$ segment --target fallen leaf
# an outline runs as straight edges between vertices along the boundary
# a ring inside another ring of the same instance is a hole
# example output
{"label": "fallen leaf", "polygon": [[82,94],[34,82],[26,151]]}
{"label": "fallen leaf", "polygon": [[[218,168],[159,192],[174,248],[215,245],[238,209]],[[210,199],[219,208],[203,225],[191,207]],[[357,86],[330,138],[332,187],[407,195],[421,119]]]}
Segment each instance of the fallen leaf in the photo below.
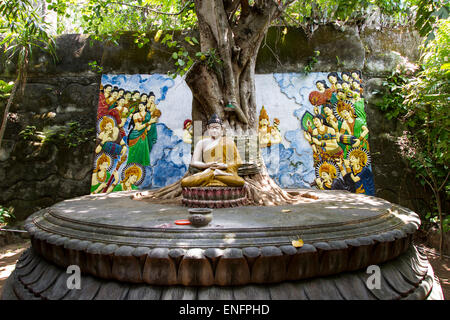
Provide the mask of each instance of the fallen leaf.
{"label": "fallen leaf", "polygon": [[283,209],[282,212],[285,213],[291,212],[293,210],[287,209]]}
{"label": "fallen leaf", "polygon": [[294,247],[298,248],[303,246],[304,244],[303,240],[301,239],[297,239],[299,240],[292,240],[292,242],[291,242]]}

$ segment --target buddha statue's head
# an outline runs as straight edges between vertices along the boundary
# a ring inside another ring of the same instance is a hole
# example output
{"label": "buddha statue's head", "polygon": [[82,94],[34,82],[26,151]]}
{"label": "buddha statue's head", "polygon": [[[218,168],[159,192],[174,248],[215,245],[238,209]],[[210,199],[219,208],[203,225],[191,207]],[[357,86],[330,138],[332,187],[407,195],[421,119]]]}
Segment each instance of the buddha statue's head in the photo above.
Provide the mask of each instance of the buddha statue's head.
{"label": "buddha statue's head", "polygon": [[222,124],[222,120],[219,118],[217,114],[213,114],[209,120],[208,119],[207,127],[209,136],[211,136],[211,138],[215,139],[222,136],[223,132]]}

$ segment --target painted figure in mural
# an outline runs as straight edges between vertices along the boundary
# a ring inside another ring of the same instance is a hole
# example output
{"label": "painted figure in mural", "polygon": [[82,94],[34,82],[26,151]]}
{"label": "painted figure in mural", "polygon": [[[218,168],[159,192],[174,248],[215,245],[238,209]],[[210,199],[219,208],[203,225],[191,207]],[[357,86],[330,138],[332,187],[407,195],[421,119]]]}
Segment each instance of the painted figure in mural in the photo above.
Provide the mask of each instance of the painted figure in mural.
{"label": "painted figure in mural", "polygon": [[326,190],[331,190],[333,185],[333,181],[334,181],[337,175],[337,171],[335,166],[327,162],[324,162],[320,165],[319,170],[319,176],[315,181],[319,189]]}
{"label": "painted figure in mural", "polygon": [[125,99],[122,97],[123,98],[118,98],[113,104],[109,106],[105,114],[106,115],[113,117],[118,125],[120,132],[121,137],[125,137],[125,132],[123,128],[127,119],[127,113],[123,114],[120,113],[124,110]]}
{"label": "painted figure in mural", "polygon": [[262,148],[267,147],[270,143],[270,134],[269,126],[270,122],[269,117],[266,110],[265,109],[263,105],[259,116],[259,123],[258,130],[260,147]]}
{"label": "painted figure in mural", "polygon": [[359,81],[355,80],[352,81],[352,87],[351,85],[352,90],[356,91],[360,94],[362,94],[363,90]]}
{"label": "painted figure in mural", "polygon": [[108,116],[104,116],[100,121],[98,138],[101,141],[94,151],[99,154],[102,150],[109,154],[116,159],[119,155],[123,156],[126,151],[125,143],[123,140],[118,127],[116,125],[114,119]]}
{"label": "painted figure in mural", "polygon": [[328,87],[325,80],[318,80],[320,81],[316,81],[316,86],[318,90],[319,91],[312,91],[309,96],[309,100],[313,106],[319,106],[324,104],[331,99],[333,91],[332,89]]}
{"label": "painted figure in mural", "polygon": [[339,77],[337,73],[338,72],[332,72],[328,74],[327,78],[330,83],[331,87],[332,90],[335,91],[339,88],[337,88],[338,81],[342,81]]}
{"label": "painted figure in mural", "polygon": [[119,91],[117,89],[113,89],[111,92],[111,94],[106,100],[106,101],[108,105],[109,106],[110,106],[118,99]]}
{"label": "painted figure in mural", "polygon": [[[339,168],[339,172],[337,169],[332,163],[325,162],[320,165],[318,170],[319,176],[315,181],[319,189],[326,190],[345,190],[350,192],[355,193],[355,184],[350,175],[348,175],[346,170],[343,166],[342,158],[337,158],[336,163]],[[342,175],[338,177],[338,172]]]}
{"label": "painted figure in mural", "polygon": [[351,87],[352,99],[354,103],[361,99],[361,89],[358,82],[355,80],[354,82],[353,80]]}
{"label": "painted figure in mural", "polygon": [[147,103],[148,97],[149,96],[145,93],[142,93],[140,97],[140,102]]}
{"label": "painted figure in mural", "polygon": [[131,93],[131,98],[130,100],[128,110],[129,108],[129,114],[131,114],[137,112],[138,112],[138,106],[141,101],[140,98],[140,92],[136,90]]}
{"label": "painted figure in mural", "polygon": [[183,139],[182,137],[183,142],[187,143],[188,144],[192,144],[193,131],[192,124],[192,120],[188,119],[187,118],[184,122],[183,127]]}
{"label": "painted figure in mural", "polygon": [[146,107],[150,112],[154,112],[152,111],[156,110],[155,95],[153,92],[150,92],[148,98],[146,102]]}
{"label": "painted figure in mural", "polygon": [[347,96],[344,90],[342,89],[338,89],[336,93],[336,97],[338,101],[345,101],[347,98]]}
{"label": "painted figure in mural", "polygon": [[132,93],[129,91],[125,91],[124,94],[125,101],[125,105],[127,108],[128,109],[130,108],[132,97]]}
{"label": "painted figure in mural", "polygon": [[[143,168],[136,164],[132,164],[134,165],[128,167],[128,168],[124,169],[123,178],[120,182],[120,183],[113,184],[109,187],[108,192],[126,191],[137,190],[139,189],[135,184],[140,180],[143,174]],[[117,181],[119,180],[114,180]]]}
{"label": "painted figure in mural", "polygon": [[126,100],[124,97],[120,97],[109,109],[110,109],[110,114],[112,114],[112,112],[115,108],[115,110],[119,116],[120,122],[119,127],[121,128],[124,126],[127,119],[128,112],[128,108],[126,106]]}
{"label": "painted figure in mural", "polygon": [[[359,149],[352,149],[349,153],[349,159],[344,161],[345,168],[341,172],[348,187],[355,191],[351,192],[364,193],[368,195],[375,195],[375,189],[372,172],[368,166],[368,157],[367,150]],[[349,179],[345,179],[347,175],[351,178]]]}
{"label": "painted figure in mural", "polygon": [[282,138],[279,127],[280,121],[278,118],[274,118],[273,123],[273,124],[270,128],[270,134],[271,132],[270,141],[270,145],[278,144],[282,142]]}
{"label": "painted figure in mural", "polygon": [[152,147],[157,140],[157,133],[156,122],[158,122],[161,115],[161,111],[157,108],[155,101],[155,96],[153,92],[150,92],[149,95],[148,99],[146,99],[146,111],[150,113],[152,121],[151,122],[150,128],[148,132],[148,136],[150,137],[152,144],[148,146],[151,153]]}
{"label": "painted figure in mural", "polygon": [[337,132],[338,130],[338,121],[333,112],[333,106],[330,104],[325,104],[323,107],[323,111],[325,115],[326,122]]}
{"label": "painted figure in mural", "polygon": [[323,116],[319,115],[318,116],[314,116],[313,123],[315,127],[312,131],[312,135],[305,131],[304,135],[307,141],[311,144],[315,144],[317,152],[322,158],[326,158],[331,157],[331,158],[340,157],[343,152],[337,141],[336,131],[331,127],[325,125],[325,120]]}
{"label": "painted figure in mural", "polygon": [[119,88],[118,93],[118,99],[122,98],[123,97],[124,97],[125,90],[123,88]]}
{"label": "painted figure in mural", "polygon": [[342,72],[341,75],[342,80],[347,83],[350,83],[350,81],[352,78],[351,73],[349,72]]}
{"label": "painted figure in mural", "polygon": [[139,103],[137,111],[132,116],[129,126],[128,142],[129,148],[127,163],[138,163],[144,166],[150,165],[150,152],[155,142],[156,144],[156,130],[154,130],[152,135],[149,132],[153,123],[157,121],[157,117],[152,117],[150,112],[147,111],[145,103]]}
{"label": "painted figure in mural", "polygon": [[110,96],[112,88],[112,86],[108,84],[103,87],[104,88],[100,90],[97,114],[97,120],[107,114],[109,106],[107,102],[107,100]]}
{"label": "painted figure in mural", "polygon": [[362,83],[362,76],[361,71],[357,70],[351,72],[351,76],[352,78],[360,83]]}
{"label": "painted figure in mural", "polygon": [[242,178],[238,176],[237,171],[242,162],[238,151],[234,141],[223,135],[222,121],[215,113],[208,121],[207,129],[209,137],[202,139],[196,144],[190,165],[195,168],[203,170],[193,175],[182,179],[181,186],[184,187],[226,186],[237,187],[243,186],[245,182]]}
{"label": "painted figure in mural", "polygon": [[[361,146],[367,149],[368,148],[368,144],[367,140],[369,131],[364,121],[361,120],[356,114],[353,108],[348,103],[342,102],[337,105],[337,110],[338,114],[343,118],[342,122],[341,127],[338,134],[340,142],[353,147]],[[344,152],[344,156],[347,154],[348,146]],[[352,136],[348,138],[345,136]]]}
{"label": "painted figure in mural", "polygon": [[[107,187],[107,184],[111,176],[110,172],[108,172],[108,169],[111,165],[111,158],[107,155],[103,153],[98,158],[96,162],[96,168],[94,169],[91,184],[91,193],[101,193],[104,188]],[[119,176],[117,171],[114,171],[114,175],[117,182],[119,177]]]}

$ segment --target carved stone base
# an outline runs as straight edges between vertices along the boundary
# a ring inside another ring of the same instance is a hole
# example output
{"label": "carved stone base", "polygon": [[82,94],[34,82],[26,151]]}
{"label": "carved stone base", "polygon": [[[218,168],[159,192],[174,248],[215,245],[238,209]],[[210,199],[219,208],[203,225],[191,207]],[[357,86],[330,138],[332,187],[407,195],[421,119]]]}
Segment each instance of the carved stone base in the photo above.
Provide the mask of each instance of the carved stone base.
{"label": "carved stone base", "polygon": [[183,195],[182,204],[185,206],[193,208],[228,208],[241,206],[246,204],[247,202],[245,191],[244,187],[190,187],[192,188],[184,187],[182,191],[182,197]]}
{"label": "carved stone base", "polygon": [[[23,255],[10,279],[6,297],[26,299],[40,298],[53,299],[175,299],[179,298],[198,299],[208,298],[238,299],[426,299],[439,285],[433,285],[432,271],[427,259],[412,246],[412,236],[420,224],[419,216],[410,210],[378,198],[338,191],[309,191],[316,198],[299,205],[227,208],[214,210],[214,219],[201,229],[188,225],[178,225],[174,222],[188,215],[187,208],[173,204],[151,204],[130,199],[130,192],[86,196],[64,201],[37,212],[28,218],[25,227],[31,236],[32,249]],[[70,290],[66,288],[66,267],[78,265],[83,276],[82,290]],[[377,264],[381,269],[381,288],[372,290],[366,288],[367,268]],[[294,247],[292,241],[301,237],[304,246]]]}
{"label": "carved stone base", "polygon": [[364,270],[344,273],[332,276],[309,279],[298,281],[290,281],[274,284],[234,286],[212,286],[206,287],[184,286],[157,286],[145,284],[134,284],[102,279],[87,275],[81,275],[81,289],[67,289],[67,280],[70,275],[64,269],[47,262],[31,249],[27,250],[21,257],[18,262],[15,270],[5,284],[2,299],[7,300],[37,300],[41,299],[56,300],[62,299],[67,300],[174,300],[186,299],[193,300],[207,300],[211,299],[224,300],[281,300],[378,300],[394,299],[419,300],[443,300],[443,295],[439,284],[434,278],[433,271],[424,254],[412,246],[409,250],[394,260],[381,264],[380,269],[381,280],[379,289],[370,289],[367,285],[369,274]]}

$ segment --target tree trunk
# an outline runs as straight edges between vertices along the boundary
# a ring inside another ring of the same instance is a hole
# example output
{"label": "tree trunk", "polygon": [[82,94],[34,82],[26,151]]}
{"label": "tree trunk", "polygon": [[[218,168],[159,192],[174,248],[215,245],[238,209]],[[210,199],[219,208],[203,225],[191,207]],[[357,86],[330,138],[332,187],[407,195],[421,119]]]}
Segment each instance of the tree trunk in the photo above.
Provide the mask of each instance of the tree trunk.
{"label": "tree trunk", "polygon": [[[227,135],[238,136],[246,136],[251,139],[257,139],[257,130],[258,124],[256,112],[255,83],[255,67],[258,50],[270,24],[281,12],[276,2],[271,0],[257,0],[253,6],[249,6],[246,0],[223,1],[195,0],[195,6],[198,22],[200,37],[201,50],[208,59],[195,63],[186,77],[186,81],[193,94],[192,116],[193,121],[202,121],[202,132],[206,129],[207,120],[215,113],[223,120]],[[284,191],[270,178],[262,160],[259,159],[262,164],[259,174],[243,177],[246,182],[247,196],[251,205],[273,205],[289,203],[296,203],[302,200],[300,196],[293,196]],[[166,200],[171,197],[181,200],[181,187],[179,182],[153,192],[138,195],[139,199],[145,198]],[[237,22],[232,18],[240,4],[242,11]],[[194,132],[194,136],[202,133]]]}
{"label": "tree trunk", "polygon": [[6,128],[9,111],[13,101],[15,94],[17,90],[20,79],[20,72],[18,76],[16,79],[6,106],[4,112],[3,118],[0,130],[0,148],[2,143],[4,133]]}
{"label": "tree trunk", "polygon": [[440,256],[441,260],[444,254],[444,235],[445,237],[444,230],[444,225],[442,211],[440,195],[440,192],[438,187],[436,187],[436,200],[438,212],[440,223],[440,241],[439,248]]}

